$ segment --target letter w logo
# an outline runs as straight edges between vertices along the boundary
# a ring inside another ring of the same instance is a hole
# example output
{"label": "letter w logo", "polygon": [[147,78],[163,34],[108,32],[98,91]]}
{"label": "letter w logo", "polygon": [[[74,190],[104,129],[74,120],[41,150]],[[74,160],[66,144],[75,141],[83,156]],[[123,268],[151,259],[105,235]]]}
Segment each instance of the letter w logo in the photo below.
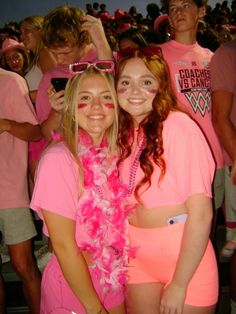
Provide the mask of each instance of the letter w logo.
{"label": "letter w logo", "polygon": [[205,91],[205,94],[204,91],[194,91],[187,93],[185,93],[185,96],[189,102],[195,114],[198,110],[204,118],[206,111],[210,112],[211,97],[209,91]]}

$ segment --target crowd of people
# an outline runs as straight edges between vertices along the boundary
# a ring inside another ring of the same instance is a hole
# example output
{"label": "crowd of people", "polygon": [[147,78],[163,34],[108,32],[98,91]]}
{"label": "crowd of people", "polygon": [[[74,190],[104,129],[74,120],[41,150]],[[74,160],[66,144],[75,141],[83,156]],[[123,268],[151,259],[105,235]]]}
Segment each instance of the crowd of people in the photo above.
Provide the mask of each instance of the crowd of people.
{"label": "crowd of people", "polygon": [[[0,79],[2,86],[0,93],[0,228],[3,243],[7,247],[11,263],[22,281],[24,294],[31,313],[124,314],[215,314],[219,295],[218,271],[215,244],[218,212],[224,209],[226,225],[226,242],[220,253],[231,260],[231,314],[236,314],[236,83],[235,75],[236,65],[236,1],[232,1],[230,9],[226,0],[212,8],[203,0],[164,0],[161,8],[155,3],[147,4],[147,16],[140,14],[133,5],[128,12],[118,8],[111,16],[104,3],[87,3],[85,13],[79,8],[64,5],[51,10],[44,16],[26,16],[20,23],[9,22],[0,29]],[[32,248],[32,240],[36,233],[34,222],[35,217],[43,221],[43,230],[51,257],[41,275]],[[4,282],[0,275],[0,312],[5,314],[4,299]]]}

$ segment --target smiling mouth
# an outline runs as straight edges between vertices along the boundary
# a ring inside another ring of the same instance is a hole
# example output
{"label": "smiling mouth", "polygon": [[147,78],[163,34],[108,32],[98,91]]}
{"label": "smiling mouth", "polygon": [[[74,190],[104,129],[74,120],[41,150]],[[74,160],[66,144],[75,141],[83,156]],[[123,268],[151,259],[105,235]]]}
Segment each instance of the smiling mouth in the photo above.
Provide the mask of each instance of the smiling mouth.
{"label": "smiling mouth", "polygon": [[144,103],[145,99],[138,99],[134,98],[136,99],[131,98],[127,100],[130,102],[128,103],[135,105],[139,105]]}
{"label": "smiling mouth", "polygon": [[91,115],[87,117],[90,119],[93,120],[100,120],[104,119],[104,115]]}

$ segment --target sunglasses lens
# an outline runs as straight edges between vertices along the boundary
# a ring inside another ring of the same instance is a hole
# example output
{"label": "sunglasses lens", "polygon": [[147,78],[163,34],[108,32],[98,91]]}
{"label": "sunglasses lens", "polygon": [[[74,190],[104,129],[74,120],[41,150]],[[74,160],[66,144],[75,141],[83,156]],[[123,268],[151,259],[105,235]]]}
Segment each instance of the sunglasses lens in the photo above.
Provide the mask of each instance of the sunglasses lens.
{"label": "sunglasses lens", "polygon": [[83,72],[86,71],[87,67],[88,69],[88,64],[86,63],[78,63],[76,64],[72,64],[71,67],[71,71],[77,73]]}
{"label": "sunglasses lens", "polygon": [[113,71],[114,67],[114,63],[111,61],[112,62],[108,61],[100,61],[96,62],[96,64],[97,69],[98,69],[102,71]]}

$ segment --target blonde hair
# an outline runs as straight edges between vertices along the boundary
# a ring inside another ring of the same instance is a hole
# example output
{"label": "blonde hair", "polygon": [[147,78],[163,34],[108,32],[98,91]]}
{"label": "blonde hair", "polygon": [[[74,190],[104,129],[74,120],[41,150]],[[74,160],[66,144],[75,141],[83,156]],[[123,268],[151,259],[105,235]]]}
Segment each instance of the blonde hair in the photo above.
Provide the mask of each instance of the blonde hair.
{"label": "blonde hair", "polygon": [[88,32],[81,31],[83,20],[85,13],[80,9],[65,5],[56,8],[52,10],[45,16],[43,28],[42,33],[42,38],[45,45],[50,48],[55,47],[63,47],[69,43],[81,46],[81,45],[90,43],[91,39]]}
{"label": "blonde hair", "polygon": [[[41,31],[43,27],[44,17],[42,16],[36,15],[34,16],[30,16],[23,19],[20,23],[20,26],[22,23],[26,23],[28,24],[32,27],[37,29],[40,31]],[[33,65],[37,64],[37,63],[41,50],[45,47],[43,42],[41,37],[37,44],[35,51],[33,51],[33,57],[28,69],[26,70],[29,71],[33,66]]]}
{"label": "blonde hair", "polygon": [[[77,109],[78,95],[80,88],[81,82],[86,78],[92,76],[97,75],[103,78],[106,83],[108,88],[111,93],[113,102],[115,106],[115,116],[114,121],[110,127],[106,130],[105,135],[106,139],[108,143],[108,148],[111,154],[116,153],[117,149],[118,123],[118,110],[117,99],[115,89],[114,79],[111,73],[107,73],[101,72],[92,67],[91,67],[81,75],[76,75],[70,79],[66,86],[65,93],[64,104],[64,108],[61,128],[63,136],[65,143],[71,154],[77,163],[79,171],[79,194],[82,190],[83,182],[83,171],[78,155],[79,143],[78,132],[80,128],[78,121],[78,114]],[[91,80],[91,84],[95,84],[93,80]]]}

